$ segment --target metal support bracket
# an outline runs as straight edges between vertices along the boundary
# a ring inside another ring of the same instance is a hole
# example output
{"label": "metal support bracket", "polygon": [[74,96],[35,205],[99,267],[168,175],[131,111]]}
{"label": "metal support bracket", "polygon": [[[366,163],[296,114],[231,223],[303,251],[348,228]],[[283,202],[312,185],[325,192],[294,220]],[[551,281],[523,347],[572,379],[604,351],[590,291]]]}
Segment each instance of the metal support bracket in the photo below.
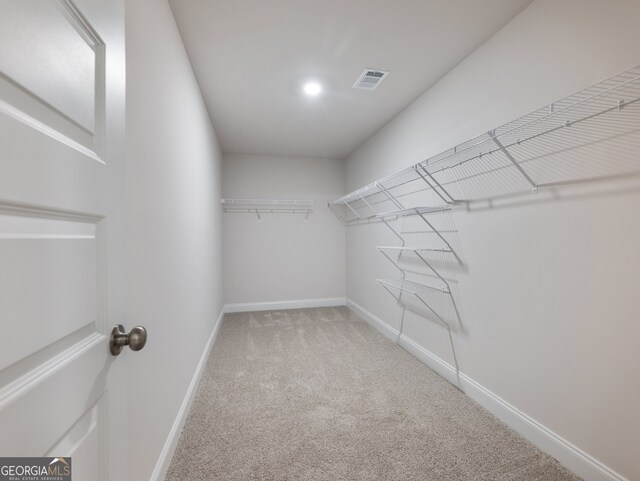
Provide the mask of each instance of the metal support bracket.
{"label": "metal support bracket", "polygon": [[[422,164],[416,164],[414,168],[416,172],[429,187],[447,204],[453,204],[457,202],[449,193]],[[419,171],[421,170],[429,177],[430,181]],[[438,189],[435,189],[437,185]]]}
{"label": "metal support bracket", "polygon": [[396,198],[391,195],[381,182],[376,182],[376,184],[375,184],[384,195],[398,208],[400,209],[404,209],[404,207]]}
{"label": "metal support bracket", "polygon": [[515,159],[511,154],[504,146],[496,136],[494,131],[489,131],[489,135],[497,146],[522,175],[532,187],[532,192],[537,194],[538,190],[538,186],[522,167]]}

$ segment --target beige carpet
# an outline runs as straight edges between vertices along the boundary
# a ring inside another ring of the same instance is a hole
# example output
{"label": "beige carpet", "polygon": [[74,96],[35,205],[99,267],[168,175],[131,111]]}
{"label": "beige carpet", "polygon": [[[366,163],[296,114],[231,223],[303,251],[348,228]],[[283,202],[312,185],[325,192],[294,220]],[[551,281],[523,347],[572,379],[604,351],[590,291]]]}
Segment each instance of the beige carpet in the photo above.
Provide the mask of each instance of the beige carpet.
{"label": "beige carpet", "polygon": [[226,315],[208,363],[166,479],[170,481],[223,480],[435,480],[532,480],[549,481],[577,479],[550,457],[538,450],[421,363],[360,320],[345,307],[232,314]]}

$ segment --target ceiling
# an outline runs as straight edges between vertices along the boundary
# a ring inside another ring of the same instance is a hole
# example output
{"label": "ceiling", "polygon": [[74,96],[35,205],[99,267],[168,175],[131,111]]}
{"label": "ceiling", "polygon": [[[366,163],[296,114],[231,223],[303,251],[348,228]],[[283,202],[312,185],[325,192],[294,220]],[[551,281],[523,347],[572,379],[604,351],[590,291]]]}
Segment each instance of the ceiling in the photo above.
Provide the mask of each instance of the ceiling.
{"label": "ceiling", "polygon": [[[527,6],[530,0],[169,0],[224,153],[238,153],[333,158],[344,158]],[[375,91],[356,90],[351,87],[365,68],[391,71]],[[302,95],[302,85],[308,78],[320,82],[324,89],[319,97],[311,98]]]}

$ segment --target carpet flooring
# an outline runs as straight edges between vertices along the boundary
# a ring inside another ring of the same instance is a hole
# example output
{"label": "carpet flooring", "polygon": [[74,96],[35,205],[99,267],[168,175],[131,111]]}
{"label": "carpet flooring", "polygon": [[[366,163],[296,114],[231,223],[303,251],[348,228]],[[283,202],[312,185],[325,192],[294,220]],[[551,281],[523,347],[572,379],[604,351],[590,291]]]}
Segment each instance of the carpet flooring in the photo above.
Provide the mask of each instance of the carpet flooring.
{"label": "carpet flooring", "polygon": [[434,480],[510,480],[575,481],[579,479],[506,426],[462,393],[395,344],[385,338],[345,307],[229,314],[225,316],[167,475],[166,481],[230,480]]}

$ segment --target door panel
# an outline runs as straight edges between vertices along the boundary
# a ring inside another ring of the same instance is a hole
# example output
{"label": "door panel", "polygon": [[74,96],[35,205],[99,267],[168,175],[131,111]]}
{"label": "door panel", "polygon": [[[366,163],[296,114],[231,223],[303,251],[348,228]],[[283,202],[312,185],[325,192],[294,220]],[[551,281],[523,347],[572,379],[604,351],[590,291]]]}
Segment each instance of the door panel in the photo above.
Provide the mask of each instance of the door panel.
{"label": "door panel", "polygon": [[[0,21],[0,56],[3,60],[2,68],[5,76],[11,79],[18,85],[92,133],[94,126],[94,105],[95,55],[91,45],[83,37],[83,30],[78,18],[66,13],[61,3],[45,1],[3,0]],[[25,62],[24,58],[29,58],[29,62]]]}
{"label": "door panel", "polygon": [[101,452],[100,447],[101,439],[104,435],[104,427],[99,422],[103,418],[104,401],[102,397],[99,402],[88,410],[83,416],[59,442],[49,450],[47,456],[55,457],[58,452],[67,452],[73,458],[73,473],[74,479],[82,480],[87,479],[99,479],[99,475],[106,461],[104,457],[99,457]]}
{"label": "door panel", "polygon": [[17,424],[21,429],[13,428],[11,436],[3,436],[0,440],[0,451],[5,456],[43,456],[55,446],[64,440],[66,435],[85,413],[95,405],[105,393],[102,386],[108,361],[100,334],[89,336],[66,351],[53,358],[44,366],[29,373],[26,378],[20,378],[6,388],[0,401],[0,426],[13,426]]}
{"label": "door panel", "polygon": [[100,153],[105,97],[105,45],[93,27],[73,3],[63,0],[46,0],[31,2],[20,0],[2,0],[2,14],[0,18],[0,74],[0,110],[20,121],[78,149],[97,159],[101,157]]}
{"label": "door panel", "polygon": [[88,325],[98,322],[98,277],[96,227],[95,223],[20,215],[14,210],[13,216],[0,214],[0,266],[0,290],[3,294],[2,310],[11,314],[11,321],[4,326],[5,335],[13,341],[0,350],[0,370]]}
{"label": "door panel", "polygon": [[111,357],[107,346],[112,325],[124,322],[124,151],[124,13],[122,0],[0,0],[0,325],[5,343],[0,355],[0,456],[72,456],[73,480],[126,481],[126,453],[124,364],[127,356]]}

